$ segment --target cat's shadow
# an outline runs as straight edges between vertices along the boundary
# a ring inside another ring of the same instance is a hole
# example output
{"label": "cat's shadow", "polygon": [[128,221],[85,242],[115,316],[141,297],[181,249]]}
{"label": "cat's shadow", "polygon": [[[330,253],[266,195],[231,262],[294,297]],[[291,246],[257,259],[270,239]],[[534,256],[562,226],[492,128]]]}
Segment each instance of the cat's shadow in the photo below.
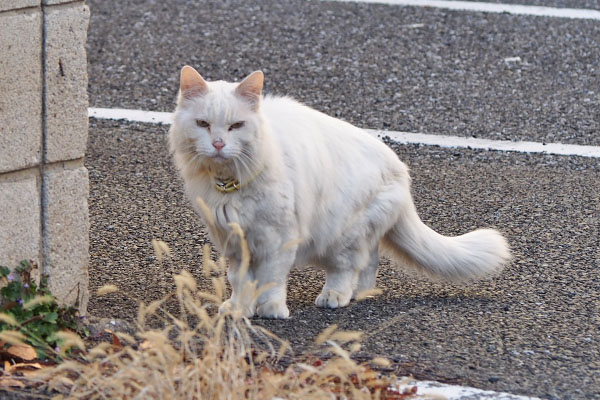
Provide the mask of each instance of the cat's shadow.
{"label": "cat's shadow", "polygon": [[366,337],[375,337],[379,335],[387,335],[396,336],[398,326],[406,327],[412,324],[417,327],[428,321],[441,317],[446,318],[460,318],[466,314],[483,311],[500,312],[506,307],[502,300],[491,296],[478,295],[453,291],[449,293],[416,295],[403,296],[399,293],[386,294],[359,301],[352,301],[348,307],[336,309],[319,308],[314,303],[314,299],[290,303],[290,318],[283,320],[253,319],[253,323],[267,328],[282,339],[289,341],[297,354],[315,348],[314,340],[324,329],[334,324],[341,330],[362,331]]}

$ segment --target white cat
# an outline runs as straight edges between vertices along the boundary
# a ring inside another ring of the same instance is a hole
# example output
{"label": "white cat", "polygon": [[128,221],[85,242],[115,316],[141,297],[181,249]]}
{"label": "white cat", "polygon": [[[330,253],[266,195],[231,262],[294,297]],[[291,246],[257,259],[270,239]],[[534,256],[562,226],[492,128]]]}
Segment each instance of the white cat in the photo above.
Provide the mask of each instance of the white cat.
{"label": "white cat", "polygon": [[[481,229],[456,237],[444,237],[426,226],[418,216],[411,196],[408,169],[387,146],[361,129],[312,109],[286,97],[262,96],[263,72],[254,72],[238,84],[219,81],[207,82],[192,67],[186,66],[181,70],[180,91],[169,139],[175,162],[183,177],[187,194],[203,219],[215,222],[209,231],[212,242],[230,261],[228,279],[232,287],[232,296],[221,308],[240,308],[246,316],[258,315],[269,318],[288,318],[289,312],[286,302],[286,282],[291,268],[312,265],[323,268],[327,273],[326,283],[316,301],[317,306],[334,308],[346,306],[358,293],[374,287],[380,247],[387,249],[403,264],[432,276],[454,281],[464,281],[486,276],[499,271],[511,256],[505,239],[494,229]],[[240,275],[241,250],[238,243],[228,240],[231,222],[238,223],[245,233],[251,255],[248,274]],[[259,288],[271,284],[255,301],[243,290],[245,283],[256,281]],[[207,203],[211,215],[205,215],[195,200],[200,197]]]}

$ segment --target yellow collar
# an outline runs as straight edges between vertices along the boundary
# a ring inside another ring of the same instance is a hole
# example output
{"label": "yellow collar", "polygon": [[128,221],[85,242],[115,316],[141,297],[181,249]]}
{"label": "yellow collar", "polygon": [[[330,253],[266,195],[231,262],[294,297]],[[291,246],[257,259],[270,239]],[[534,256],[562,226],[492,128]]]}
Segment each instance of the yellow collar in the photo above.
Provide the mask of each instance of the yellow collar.
{"label": "yellow collar", "polygon": [[215,188],[219,191],[223,193],[229,193],[240,189],[241,185],[237,178],[233,178],[223,179],[215,177],[214,179],[215,183]]}
{"label": "yellow collar", "polygon": [[[225,179],[216,177],[214,177],[215,185],[216,190],[222,193],[230,193],[239,190],[242,186],[237,178],[233,177]],[[262,173],[263,169],[261,169],[253,176],[244,183],[244,186],[246,186],[259,176]]]}

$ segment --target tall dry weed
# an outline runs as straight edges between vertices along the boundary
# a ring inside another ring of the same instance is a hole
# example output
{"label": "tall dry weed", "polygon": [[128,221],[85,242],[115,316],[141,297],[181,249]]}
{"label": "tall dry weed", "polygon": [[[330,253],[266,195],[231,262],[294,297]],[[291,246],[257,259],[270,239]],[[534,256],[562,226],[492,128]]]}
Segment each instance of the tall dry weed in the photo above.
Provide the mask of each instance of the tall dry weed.
{"label": "tall dry weed", "polygon": [[[205,246],[203,264],[205,277],[212,277],[212,292],[199,291],[192,275],[186,271],[174,275],[176,292],[148,304],[139,303],[136,334],[115,333],[117,339],[110,343],[103,342],[85,351],[79,356],[52,368],[46,368],[28,378],[44,385],[46,389],[59,394],[56,398],[91,399],[312,399],[374,399],[405,398],[410,394],[402,394],[388,390],[395,377],[382,378],[367,366],[352,360],[351,353],[360,349],[361,332],[341,332],[334,326],[329,327],[317,337],[315,346],[329,350],[330,356],[326,361],[320,359],[312,362],[288,362],[285,368],[278,363],[282,357],[291,355],[289,344],[262,327],[255,326],[235,310],[219,314],[216,310],[223,301],[225,292],[225,260],[214,261],[209,257],[210,249]],[[170,251],[164,242],[152,241],[159,258],[168,257]],[[165,302],[174,296],[178,300],[179,312],[176,316],[165,307]],[[116,285],[107,285],[97,291],[98,295],[109,295],[118,291]],[[163,320],[163,328],[149,328],[147,322],[150,318]],[[375,359],[377,365],[388,365],[385,359]],[[71,337],[73,346],[81,348],[81,343]],[[243,233],[234,227],[233,231],[241,237],[244,246]]]}

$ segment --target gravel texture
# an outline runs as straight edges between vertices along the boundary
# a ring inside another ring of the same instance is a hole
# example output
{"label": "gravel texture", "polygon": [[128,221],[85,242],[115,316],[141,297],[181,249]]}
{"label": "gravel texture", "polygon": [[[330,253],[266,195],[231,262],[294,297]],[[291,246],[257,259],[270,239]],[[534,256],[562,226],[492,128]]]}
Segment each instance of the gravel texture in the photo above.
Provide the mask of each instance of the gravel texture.
{"label": "gravel texture", "polygon": [[[494,390],[560,399],[596,398],[600,396],[600,247],[598,243],[600,220],[600,172],[597,160],[498,152],[449,150],[432,147],[391,145],[412,170],[414,196],[422,219],[441,233],[455,235],[478,227],[495,226],[507,234],[516,258],[499,278],[464,287],[430,282],[407,274],[383,261],[377,280],[384,295],[337,310],[320,310],[313,303],[323,283],[323,274],[312,269],[293,272],[288,290],[291,319],[282,321],[255,320],[291,342],[298,355],[311,347],[313,338],[323,329],[334,322],[344,329],[362,330],[367,334],[362,356],[380,355],[392,358],[396,372]],[[182,185],[171,164],[165,146],[166,127],[160,126],[92,120],[86,164],[90,170],[91,267],[91,291],[107,283],[118,284],[122,294],[100,298],[91,296],[89,312],[97,317],[136,318],[136,300],[153,301],[172,290],[171,272],[185,268],[191,271],[204,289],[210,289],[200,270],[200,245],[206,242],[205,232],[182,194]],[[155,237],[169,242],[174,252],[173,262],[162,264],[155,259],[150,242]]]}
{"label": "gravel texture", "polygon": [[[185,64],[192,64],[208,79],[238,80],[253,70],[262,69],[266,74],[267,90],[272,93],[289,94],[316,108],[363,127],[513,140],[528,140],[600,145],[600,22],[592,21],[463,12],[428,8],[291,0],[189,2],[181,0],[122,2],[117,10],[111,2],[90,0],[91,18],[88,47],[90,104],[96,107],[134,108],[158,111],[172,111],[178,83],[178,70]],[[504,61],[517,56],[521,61]]]}

